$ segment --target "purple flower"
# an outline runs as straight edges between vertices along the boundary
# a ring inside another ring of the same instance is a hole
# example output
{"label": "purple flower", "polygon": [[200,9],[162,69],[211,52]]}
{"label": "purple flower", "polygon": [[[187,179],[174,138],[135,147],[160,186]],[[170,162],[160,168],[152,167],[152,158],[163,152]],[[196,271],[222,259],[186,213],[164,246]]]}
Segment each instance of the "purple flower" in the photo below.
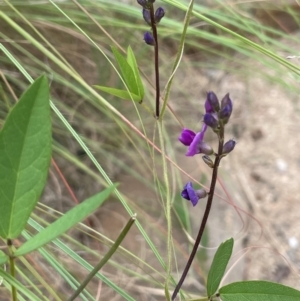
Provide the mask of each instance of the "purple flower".
{"label": "purple flower", "polygon": [[152,4],[156,1],[154,0],[137,0],[137,3],[141,5],[143,8],[148,9],[150,8],[151,4]]}
{"label": "purple flower", "polygon": [[159,23],[162,18],[164,17],[165,13],[164,9],[162,7],[158,7],[155,13],[155,14],[154,18],[156,23]]}
{"label": "purple flower", "polygon": [[190,145],[195,137],[196,135],[196,133],[191,130],[184,128],[182,131],[181,136],[178,138],[180,142],[186,146],[190,146]]}
{"label": "purple flower", "polygon": [[150,11],[147,9],[143,8],[143,17],[146,23],[151,26],[151,18]]}
{"label": "purple flower", "polygon": [[203,118],[203,120],[205,124],[213,129],[214,129],[218,128],[219,124],[219,121],[216,113],[206,113]]}
{"label": "purple flower", "polygon": [[146,44],[153,46],[155,45],[155,41],[153,36],[151,32],[145,32],[144,37],[144,41],[145,39]]}
{"label": "purple flower", "polygon": [[221,109],[219,113],[219,117],[223,122],[225,124],[227,123],[231,115],[233,107],[233,104],[229,96],[229,93],[227,93],[224,97],[221,102]]}
{"label": "purple flower", "polygon": [[148,5],[148,1],[146,0],[137,0],[138,4],[139,4],[143,7],[146,8]]}
{"label": "purple flower", "polygon": [[206,112],[207,113],[219,112],[220,108],[219,100],[218,99],[215,93],[211,91],[209,91],[208,93],[207,91],[207,96],[205,104]]}
{"label": "purple flower", "polygon": [[222,156],[224,156],[231,152],[234,148],[236,144],[236,141],[233,139],[232,139],[228,141],[224,144],[222,152]]}
{"label": "purple flower", "polygon": [[191,130],[187,129],[183,129],[183,130],[180,137],[178,138],[181,143],[187,146],[189,146],[186,156],[193,156],[201,153],[209,155],[213,154],[213,149],[207,144],[203,141],[204,135],[207,128],[207,125],[203,124],[201,131],[196,134],[196,133]]}
{"label": "purple flower", "polygon": [[200,198],[205,198],[207,194],[205,190],[202,189],[198,190],[194,190],[192,183],[193,182],[188,182],[184,187],[181,193],[181,196],[187,200],[191,202],[194,207],[198,202]]}

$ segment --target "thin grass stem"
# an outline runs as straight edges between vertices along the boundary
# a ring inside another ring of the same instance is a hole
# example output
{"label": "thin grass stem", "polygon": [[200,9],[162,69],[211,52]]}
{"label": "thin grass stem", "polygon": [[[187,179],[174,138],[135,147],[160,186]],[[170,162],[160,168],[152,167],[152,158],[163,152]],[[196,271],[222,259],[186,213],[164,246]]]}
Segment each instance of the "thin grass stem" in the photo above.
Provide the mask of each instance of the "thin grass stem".
{"label": "thin grass stem", "polygon": [[115,242],[107,253],[103,258],[94,268],[81,284],[68,300],[68,301],[72,301],[75,300],[91,280],[98,272],[108,261],[111,257],[116,251],[128,233],[131,227],[134,223],[136,219],[136,215],[133,215],[127,223],[126,225],[118,237]]}

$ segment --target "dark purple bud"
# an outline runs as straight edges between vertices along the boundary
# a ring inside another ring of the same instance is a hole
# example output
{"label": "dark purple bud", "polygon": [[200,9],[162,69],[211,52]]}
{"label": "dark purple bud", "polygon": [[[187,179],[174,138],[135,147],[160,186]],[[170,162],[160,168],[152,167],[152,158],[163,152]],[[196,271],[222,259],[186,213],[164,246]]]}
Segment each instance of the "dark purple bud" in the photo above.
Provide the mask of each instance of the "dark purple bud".
{"label": "dark purple bud", "polygon": [[141,6],[145,8],[149,7],[148,0],[137,0],[137,3],[141,5]]}
{"label": "dark purple bud", "polygon": [[207,155],[203,156],[202,157],[203,161],[211,168],[215,167],[214,166],[214,163],[211,158]]}
{"label": "dark purple bud", "polygon": [[219,121],[217,115],[214,113],[206,113],[203,118],[203,120],[205,124],[213,129],[217,129],[219,125]]}
{"label": "dark purple bud", "polygon": [[190,145],[195,137],[196,135],[196,133],[191,130],[184,128],[186,129],[183,129],[180,137],[178,138],[181,143],[187,146],[191,146]]}
{"label": "dark purple bud", "polygon": [[223,122],[225,124],[227,123],[231,115],[233,107],[233,104],[229,96],[229,93],[227,93],[224,97],[221,102],[221,108],[219,113],[219,117]]}
{"label": "dark purple bud", "polygon": [[155,45],[155,41],[153,36],[151,32],[145,32],[144,36],[144,40],[146,43],[147,44],[153,46]]}
{"label": "dark purple bud", "polygon": [[207,192],[203,189],[198,190],[194,190],[193,186],[191,182],[188,182],[184,187],[181,193],[181,196],[186,199],[186,200],[191,201],[192,205],[194,206],[198,203],[199,199],[204,198],[207,196]]}
{"label": "dark purple bud", "polygon": [[224,144],[222,152],[222,156],[225,156],[233,150],[236,144],[236,141],[233,139],[232,139],[228,141]]}
{"label": "dark purple bud", "polygon": [[207,99],[206,98],[205,105],[205,112],[208,113],[213,113],[214,112],[213,108],[210,103],[209,103]]}
{"label": "dark purple bud", "polygon": [[151,20],[150,11],[147,9],[143,8],[143,17],[146,23],[151,26]]}
{"label": "dark purple bud", "polygon": [[[212,108],[213,112],[219,112],[220,108],[219,100],[218,99],[215,93],[211,91],[210,91],[208,92],[207,93],[207,97],[206,101],[210,106]],[[206,113],[210,113],[208,112],[206,111]]]}
{"label": "dark purple bud", "polygon": [[143,8],[148,9],[149,9],[151,5],[156,1],[154,0],[137,0],[138,4],[140,4]]}
{"label": "dark purple bud", "polygon": [[164,17],[165,13],[164,9],[162,7],[158,7],[160,8],[156,8],[158,9],[156,10],[154,18],[156,23],[159,23],[162,18]]}

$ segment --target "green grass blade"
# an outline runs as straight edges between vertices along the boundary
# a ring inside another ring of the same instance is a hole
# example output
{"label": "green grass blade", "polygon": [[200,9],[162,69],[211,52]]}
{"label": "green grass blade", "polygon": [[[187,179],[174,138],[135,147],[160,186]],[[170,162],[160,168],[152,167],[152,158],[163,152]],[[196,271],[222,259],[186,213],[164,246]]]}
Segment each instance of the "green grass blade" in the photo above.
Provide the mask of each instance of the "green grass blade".
{"label": "green grass blade", "polygon": [[135,101],[139,102],[143,99],[140,96],[129,92],[129,91],[112,88],[108,87],[95,85],[94,87],[100,90],[110,94],[118,97],[122,99],[129,100],[133,99]]}
{"label": "green grass blade", "polygon": [[230,239],[222,243],[221,244],[218,249],[215,255],[208,275],[207,284],[207,291],[208,297],[211,297],[217,290],[219,286],[226,269],[226,268],[231,256],[234,242],[233,238],[230,238]]}
{"label": "green grass blade", "polygon": [[0,236],[3,238],[16,238],[22,231],[31,213],[34,208],[45,185],[51,156],[51,125],[48,82],[45,76],[42,76],[33,83],[24,94],[9,114],[0,134],[0,209],[1,213],[0,226]]}
{"label": "green grass blade", "polygon": [[68,230],[81,221],[85,218],[103,203],[115,188],[115,185],[105,190],[100,193],[95,195],[76,206],[69,211],[64,215],[48,226],[48,227],[41,231],[35,236],[22,245],[13,255],[18,256],[24,255],[44,245],[53,240]]}
{"label": "green grass blade", "polygon": [[33,293],[18,281],[12,276],[0,268],[0,276],[4,278],[10,285],[15,287],[18,291],[28,298],[30,298],[26,300],[35,301],[40,301],[40,298],[36,297]]}

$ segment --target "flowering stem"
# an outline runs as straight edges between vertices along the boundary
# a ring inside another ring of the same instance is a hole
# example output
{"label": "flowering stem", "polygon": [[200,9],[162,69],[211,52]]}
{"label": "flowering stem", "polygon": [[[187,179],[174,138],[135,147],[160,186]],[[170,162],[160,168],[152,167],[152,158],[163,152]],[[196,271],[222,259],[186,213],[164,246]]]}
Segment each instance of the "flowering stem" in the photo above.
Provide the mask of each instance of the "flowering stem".
{"label": "flowering stem", "polygon": [[153,37],[155,41],[154,50],[154,57],[155,69],[156,89],[156,97],[155,114],[156,118],[159,118],[160,110],[159,106],[160,104],[160,93],[159,74],[159,57],[158,38],[156,24],[154,14],[154,7],[152,3],[150,6],[151,28],[152,26],[152,29]]}
{"label": "flowering stem", "polygon": [[191,253],[184,270],[182,275],[177,285],[176,286],[172,296],[173,301],[176,297],[186,277],[195,256],[202,237],[204,232],[204,231],[208,218],[211,209],[217,178],[219,165],[222,158],[222,154],[224,142],[224,127],[221,127],[219,134],[219,138],[218,151],[215,158],[212,176],[210,190],[208,194],[208,198],[205,210],[199,231],[194,245]]}

